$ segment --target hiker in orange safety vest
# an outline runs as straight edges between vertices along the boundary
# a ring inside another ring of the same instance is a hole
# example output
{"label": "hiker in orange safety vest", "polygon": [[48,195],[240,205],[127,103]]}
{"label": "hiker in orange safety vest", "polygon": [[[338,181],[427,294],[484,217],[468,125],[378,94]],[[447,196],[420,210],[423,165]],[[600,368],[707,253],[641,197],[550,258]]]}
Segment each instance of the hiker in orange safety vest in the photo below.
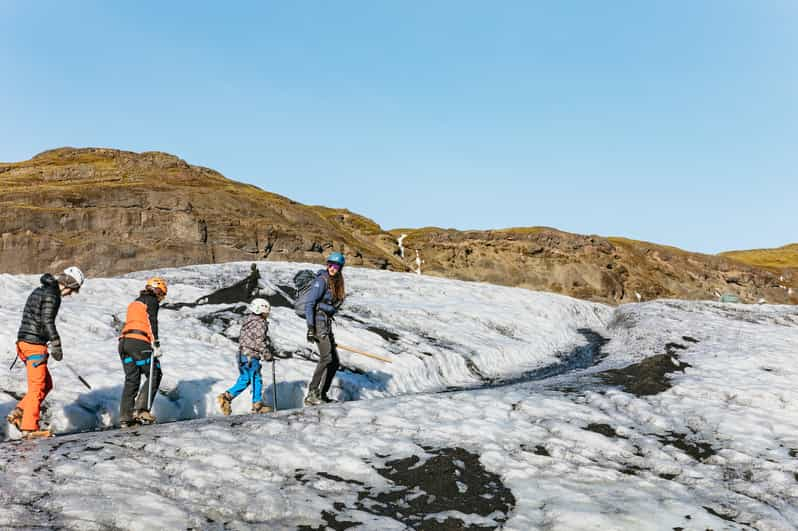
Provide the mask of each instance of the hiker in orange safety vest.
{"label": "hiker in orange safety vest", "polygon": [[7,421],[20,430],[24,438],[48,437],[52,435],[49,430],[41,430],[39,425],[41,405],[46,396],[54,387],[48,367],[48,360],[50,356],[59,362],[63,356],[60,337],[55,325],[55,320],[63,297],[78,293],[86,277],[78,267],[69,267],[62,273],[57,275],[45,274],[40,278],[41,285],[32,292],[26,302],[16,344],[17,356],[26,366],[28,389],[27,394],[7,417]]}
{"label": "hiker in orange safety vest", "polygon": [[[128,305],[126,320],[119,339],[119,352],[125,374],[125,380],[120,403],[120,427],[154,423],[156,419],[150,411],[159,387],[162,375],[160,360],[160,345],[158,333],[158,311],[160,302],[164,299],[167,293],[167,284],[163,278],[154,277],[147,280],[145,287],[137,299]],[[148,378],[141,386],[142,373]]]}

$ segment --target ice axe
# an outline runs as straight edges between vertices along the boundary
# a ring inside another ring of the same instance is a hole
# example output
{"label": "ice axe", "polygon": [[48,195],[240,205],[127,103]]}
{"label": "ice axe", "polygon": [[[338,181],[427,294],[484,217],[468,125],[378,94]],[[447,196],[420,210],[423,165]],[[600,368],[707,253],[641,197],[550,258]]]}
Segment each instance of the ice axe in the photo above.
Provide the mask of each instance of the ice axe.
{"label": "ice axe", "polygon": [[17,345],[17,350],[15,354],[14,358],[11,365],[10,364],[9,371],[10,371],[13,369],[16,363],[19,358],[19,348]]}
{"label": "ice axe", "polygon": [[78,378],[81,383],[91,390],[92,388],[88,382],[68,363],[64,362],[65,366]]}
{"label": "ice axe", "polygon": [[336,347],[344,350],[379,360],[388,363],[393,363],[390,359],[373,354],[344,345],[340,344],[341,343],[336,343]]}

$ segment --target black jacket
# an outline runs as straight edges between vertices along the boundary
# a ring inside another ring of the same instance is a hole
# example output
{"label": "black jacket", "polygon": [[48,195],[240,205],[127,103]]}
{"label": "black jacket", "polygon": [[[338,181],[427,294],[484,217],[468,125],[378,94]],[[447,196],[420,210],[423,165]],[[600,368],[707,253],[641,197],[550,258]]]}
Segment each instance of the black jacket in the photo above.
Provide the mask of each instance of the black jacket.
{"label": "black jacket", "polygon": [[34,344],[44,344],[51,343],[51,353],[56,359],[60,359],[60,338],[55,325],[55,320],[61,304],[61,297],[58,282],[51,274],[45,274],[40,278],[41,286],[35,289],[28,298],[23,313],[22,321],[18,333],[18,340]]}
{"label": "black jacket", "polygon": [[160,346],[159,340],[158,323],[159,304],[157,297],[152,293],[144,290],[136,300],[143,303],[147,309],[147,314],[152,332],[154,337],[154,343],[156,346]]}

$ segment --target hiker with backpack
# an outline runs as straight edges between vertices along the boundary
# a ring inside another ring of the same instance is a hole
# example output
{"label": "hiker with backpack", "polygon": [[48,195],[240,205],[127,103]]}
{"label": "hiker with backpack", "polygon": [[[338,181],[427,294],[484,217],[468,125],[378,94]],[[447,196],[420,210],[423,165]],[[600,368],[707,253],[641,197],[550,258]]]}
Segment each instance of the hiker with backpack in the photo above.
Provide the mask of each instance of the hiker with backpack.
{"label": "hiker with backpack", "polygon": [[[128,305],[125,323],[119,338],[118,349],[125,375],[125,379],[120,404],[120,427],[129,427],[137,425],[154,423],[156,419],[151,412],[152,405],[157,394],[162,376],[160,360],[161,355],[158,326],[158,313],[160,302],[167,296],[167,282],[162,277],[154,277],[147,280],[144,288],[136,299]],[[140,387],[142,374],[147,374],[147,381]]]}
{"label": "hiker with backpack", "polygon": [[239,351],[237,355],[239,373],[239,377],[233,386],[217,397],[217,402],[224,416],[232,414],[232,401],[251,385],[252,401],[251,413],[267,413],[273,409],[263,403],[262,394],[261,361],[272,361],[274,357],[274,351],[268,333],[268,318],[271,307],[267,300],[260,298],[255,298],[250,304],[249,308],[251,313],[243,320],[239,341]]}
{"label": "hiker with backpack", "polygon": [[21,431],[23,438],[49,437],[53,434],[48,430],[40,430],[39,422],[42,401],[54,387],[47,363],[50,356],[60,362],[63,357],[61,341],[55,323],[56,318],[63,297],[78,293],[85,280],[85,276],[79,268],[73,266],[66,269],[59,275],[44,274],[40,279],[41,285],[30,294],[26,302],[16,344],[17,357],[26,365],[28,392],[7,417],[7,421]]}
{"label": "hiker with backpack", "polygon": [[345,288],[342,270],[345,264],[345,256],[339,252],[333,252],[327,257],[325,270],[320,270],[307,291],[297,295],[297,312],[303,305],[307,328],[307,341],[317,344],[319,351],[319,360],[315,369],[304,404],[310,406],[333,401],[327,395],[334,376],[340,364],[332,327],[333,317],[345,299]]}

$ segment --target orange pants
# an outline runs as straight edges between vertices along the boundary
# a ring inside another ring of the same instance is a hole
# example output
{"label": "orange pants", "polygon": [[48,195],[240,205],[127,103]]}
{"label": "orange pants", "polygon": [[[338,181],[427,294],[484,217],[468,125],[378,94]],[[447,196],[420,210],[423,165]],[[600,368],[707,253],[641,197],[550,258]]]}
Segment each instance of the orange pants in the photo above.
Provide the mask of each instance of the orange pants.
{"label": "orange pants", "polygon": [[[17,344],[17,355],[26,364],[28,391],[24,398],[17,405],[23,412],[21,430],[38,430],[41,404],[53,387],[52,379],[47,366],[47,346],[28,343],[20,340]],[[28,359],[35,356],[43,356],[38,359]]]}

